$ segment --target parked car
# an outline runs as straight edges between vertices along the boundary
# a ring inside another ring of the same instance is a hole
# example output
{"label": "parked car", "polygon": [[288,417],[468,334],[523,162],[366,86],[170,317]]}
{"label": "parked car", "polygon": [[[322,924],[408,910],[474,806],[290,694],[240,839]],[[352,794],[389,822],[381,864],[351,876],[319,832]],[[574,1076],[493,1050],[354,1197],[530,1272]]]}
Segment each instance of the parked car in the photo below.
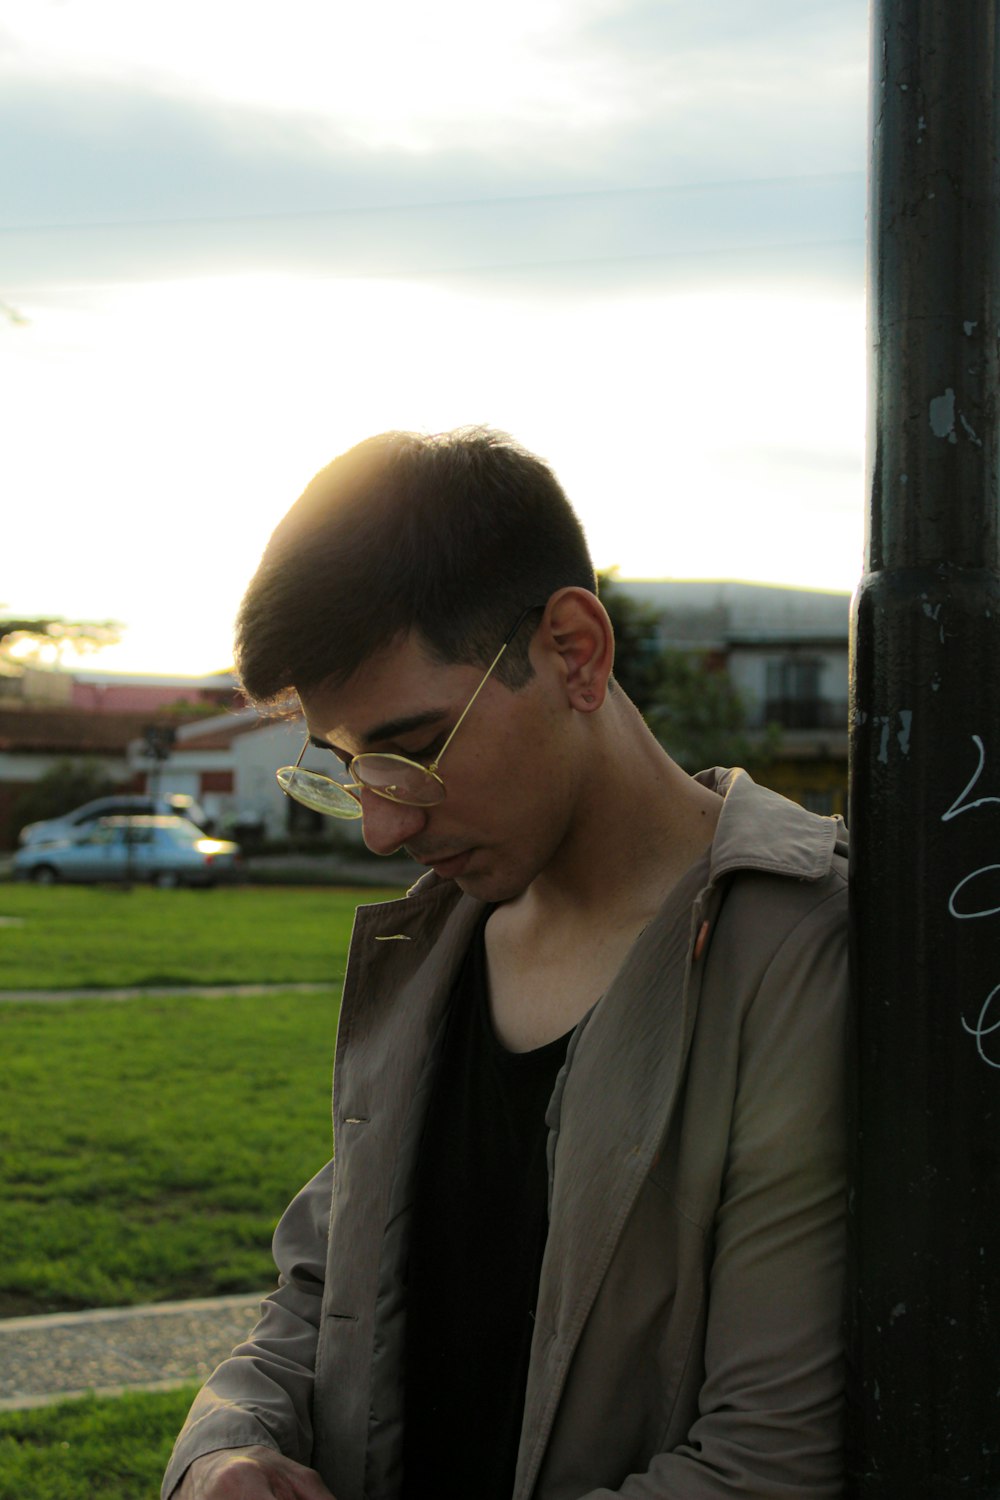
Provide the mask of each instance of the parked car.
{"label": "parked car", "polygon": [[241,851],[238,843],[208,838],[186,819],[176,816],[150,815],[129,817],[110,817],[76,831],[71,838],[21,847],[13,858],[14,878],[48,884],[59,882],[148,881],[162,887],[185,885],[210,886],[221,880],[234,880],[240,873]]}
{"label": "parked car", "polygon": [[19,845],[24,846],[70,838],[76,830],[89,828],[103,818],[115,816],[159,815],[176,815],[186,818],[201,832],[205,831],[205,814],[193,797],[182,794],[167,794],[155,797],[147,794],[115,794],[92,800],[62,817],[35,822],[24,826],[19,835]]}

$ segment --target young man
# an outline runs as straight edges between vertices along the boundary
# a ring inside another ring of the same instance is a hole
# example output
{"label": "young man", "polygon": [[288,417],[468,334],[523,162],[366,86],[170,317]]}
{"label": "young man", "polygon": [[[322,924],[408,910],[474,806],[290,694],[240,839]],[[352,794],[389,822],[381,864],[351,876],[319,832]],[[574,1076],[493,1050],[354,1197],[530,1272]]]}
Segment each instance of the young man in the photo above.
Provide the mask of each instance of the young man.
{"label": "young man", "polygon": [[841,1495],[840,1419],[846,864],[842,824],[813,816],[733,771],[687,776],[658,744],[612,677],[613,639],[579,525],[549,469],[500,435],[475,430],[429,438],[390,433],[351,450],[318,475],[274,534],[241,609],[237,659],[248,694],[262,704],[297,698],[313,744],[330,750],[331,780],[291,767],[278,774],[288,793],[336,815],[361,816],[367,846],[385,855],[404,847],[430,871],[404,900],[359,909],[344,992],[334,1067],[334,1160],[295,1198],[274,1235],[279,1281],[255,1330],[198,1395],[163,1484],[183,1500],[584,1500],[616,1494],[640,1500],[798,1499]]}

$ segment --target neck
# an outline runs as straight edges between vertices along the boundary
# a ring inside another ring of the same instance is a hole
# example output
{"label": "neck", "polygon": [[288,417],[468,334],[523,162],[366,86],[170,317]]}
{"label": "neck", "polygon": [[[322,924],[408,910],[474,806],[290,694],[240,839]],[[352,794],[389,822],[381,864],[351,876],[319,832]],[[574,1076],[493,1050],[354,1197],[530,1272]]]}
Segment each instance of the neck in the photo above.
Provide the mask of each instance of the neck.
{"label": "neck", "polygon": [[656,911],[674,885],[711,844],[723,800],[684,772],[658,744],[629,700],[618,691],[588,721],[589,751],[574,818],[558,854],[518,900],[542,919],[576,925],[591,922],[596,914],[644,922]]}

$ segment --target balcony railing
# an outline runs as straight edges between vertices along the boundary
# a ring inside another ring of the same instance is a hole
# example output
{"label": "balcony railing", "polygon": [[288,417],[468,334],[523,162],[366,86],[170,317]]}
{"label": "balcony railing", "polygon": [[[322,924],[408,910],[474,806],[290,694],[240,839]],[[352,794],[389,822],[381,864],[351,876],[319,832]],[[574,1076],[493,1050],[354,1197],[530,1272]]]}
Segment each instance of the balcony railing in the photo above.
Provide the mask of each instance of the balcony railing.
{"label": "balcony railing", "polygon": [[848,728],[848,703],[823,699],[771,698],[764,701],[764,723],[774,723],[785,729],[794,730],[831,730],[846,733]]}

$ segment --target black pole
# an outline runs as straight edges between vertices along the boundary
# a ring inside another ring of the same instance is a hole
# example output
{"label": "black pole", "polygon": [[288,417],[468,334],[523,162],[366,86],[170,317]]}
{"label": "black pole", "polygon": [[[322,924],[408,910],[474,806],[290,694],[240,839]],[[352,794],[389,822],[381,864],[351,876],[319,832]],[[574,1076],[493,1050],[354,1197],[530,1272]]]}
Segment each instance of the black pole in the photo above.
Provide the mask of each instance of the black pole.
{"label": "black pole", "polygon": [[869,257],[870,402],[869,437],[870,526],[853,624],[851,836],[856,1055],[850,1208],[848,1494],[866,1500],[1000,1496],[1000,558],[998,551],[998,80],[997,0],[873,0]]}

